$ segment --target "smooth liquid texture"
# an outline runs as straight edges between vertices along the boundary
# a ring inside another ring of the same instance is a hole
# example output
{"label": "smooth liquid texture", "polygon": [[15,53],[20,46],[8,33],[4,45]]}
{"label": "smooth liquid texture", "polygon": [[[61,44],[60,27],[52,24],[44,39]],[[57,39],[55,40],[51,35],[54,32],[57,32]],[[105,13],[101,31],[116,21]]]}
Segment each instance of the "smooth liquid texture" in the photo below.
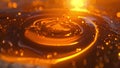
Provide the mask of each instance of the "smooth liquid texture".
{"label": "smooth liquid texture", "polygon": [[[1,54],[4,55],[18,57],[30,57],[44,59],[57,59],[75,54],[81,51],[82,51],[92,43],[91,47],[94,47],[98,49],[98,52],[92,52],[97,54],[95,55],[97,56],[101,54],[99,52],[103,51],[107,54],[109,50],[113,49],[112,47],[119,48],[120,37],[119,32],[119,31],[112,22],[115,22],[105,16],[96,15],[92,14],[82,13],[78,13],[73,15],[67,14],[66,15],[62,13],[58,14],[59,13],[53,14],[55,12],[50,12],[50,15],[45,13],[46,15],[43,14],[45,12],[43,12],[42,15],[37,15],[40,13],[30,14],[26,14],[24,17],[24,13],[23,12],[23,16],[17,16],[21,18],[17,19],[15,19],[7,16],[5,17],[1,17],[1,31],[0,35],[1,39],[0,38],[1,44]],[[25,19],[25,16],[27,17],[30,16],[32,17]],[[6,22],[9,22],[9,23],[6,24]],[[10,23],[10,20],[11,21],[13,22]],[[110,46],[111,48],[109,49]],[[88,48],[91,49],[93,48]],[[118,53],[117,51],[116,54]]]}

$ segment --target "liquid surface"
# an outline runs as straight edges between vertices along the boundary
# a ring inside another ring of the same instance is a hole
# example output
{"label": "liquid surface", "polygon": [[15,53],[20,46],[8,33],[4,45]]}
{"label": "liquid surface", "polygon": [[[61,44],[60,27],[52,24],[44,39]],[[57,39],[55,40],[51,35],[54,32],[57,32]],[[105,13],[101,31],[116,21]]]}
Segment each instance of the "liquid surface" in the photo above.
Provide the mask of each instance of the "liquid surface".
{"label": "liquid surface", "polygon": [[[65,13],[63,10],[62,12],[54,11],[48,12],[44,11],[40,13],[34,12],[36,13],[28,13],[17,11],[13,13],[11,12],[6,12],[6,14],[2,14],[2,11],[0,14],[1,14],[0,19],[0,54],[4,56],[17,57],[39,58],[46,60],[57,59],[73,55],[80,54],[76,56],[78,56],[85,55],[83,60],[81,59],[77,61],[76,66],[77,67],[98,67],[103,66],[106,68],[114,67],[119,68],[120,61],[120,54],[119,56],[120,50],[120,31],[118,27],[117,27],[120,23],[116,21],[115,20],[103,15],[99,15],[91,13],[75,12]],[[84,65],[84,62],[88,62],[86,63]],[[81,63],[81,65],[78,64]]]}

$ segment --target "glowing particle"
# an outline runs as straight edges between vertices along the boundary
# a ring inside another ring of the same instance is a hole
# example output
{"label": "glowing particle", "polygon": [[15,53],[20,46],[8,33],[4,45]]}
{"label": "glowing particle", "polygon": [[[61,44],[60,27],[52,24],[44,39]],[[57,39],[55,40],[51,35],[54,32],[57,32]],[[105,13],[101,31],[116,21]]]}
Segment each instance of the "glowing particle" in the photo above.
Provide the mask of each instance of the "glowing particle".
{"label": "glowing particle", "polygon": [[69,33],[64,36],[70,36],[72,34],[70,33]]}
{"label": "glowing particle", "polygon": [[13,21],[16,21],[16,19],[13,19]]}
{"label": "glowing particle", "polygon": [[109,40],[104,40],[105,44],[108,45],[112,42]]}
{"label": "glowing particle", "polygon": [[120,61],[120,51],[118,54],[118,58]]}
{"label": "glowing particle", "polygon": [[47,59],[52,58],[52,56],[53,55],[49,54],[47,55]]}
{"label": "glowing particle", "polygon": [[6,18],[9,19],[9,17]]}
{"label": "glowing particle", "polygon": [[56,52],[54,52],[53,55],[55,56],[59,53]]}
{"label": "glowing particle", "polygon": [[71,0],[71,4],[72,8],[71,10],[78,11],[87,11],[86,7],[87,3],[86,1],[88,0]]}
{"label": "glowing particle", "polygon": [[4,40],[2,42],[4,45],[6,41]]}
{"label": "glowing particle", "polygon": [[20,56],[23,56],[25,54],[22,52],[21,51]]}
{"label": "glowing particle", "polygon": [[120,51],[118,54],[119,58],[120,56]]}
{"label": "glowing particle", "polygon": [[72,22],[71,18],[69,21],[70,22]]}
{"label": "glowing particle", "polygon": [[39,10],[43,10],[43,7],[39,7]]}
{"label": "glowing particle", "polygon": [[118,17],[120,17],[120,12],[117,12],[116,15]]}
{"label": "glowing particle", "polygon": [[67,16],[68,19],[70,19],[70,16]]}
{"label": "glowing particle", "polygon": [[9,2],[8,5],[9,8],[17,8],[17,6],[18,6],[16,2]]}
{"label": "glowing particle", "polygon": [[81,18],[81,16],[78,16],[78,18]]}
{"label": "glowing particle", "polygon": [[118,38],[115,38],[115,40],[118,40]]}
{"label": "glowing particle", "polygon": [[59,19],[57,16],[56,20],[58,21]]}
{"label": "glowing particle", "polygon": [[86,0],[71,0],[71,5],[75,7],[76,8],[84,7],[86,4]]}
{"label": "glowing particle", "polygon": [[86,22],[82,21],[82,25],[83,24]]}
{"label": "glowing particle", "polygon": [[104,47],[102,45],[101,49],[104,50]]}
{"label": "glowing particle", "polygon": [[76,52],[80,52],[82,49],[81,48],[77,48],[76,51]]}
{"label": "glowing particle", "polygon": [[21,15],[21,12],[18,12],[18,15]]}
{"label": "glowing particle", "polygon": [[109,42],[104,43],[107,45],[109,45]]}
{"label": "glowing particle", "polygon": [[112,35],[108,34],[108,38],[109,37]]}
{"label": "glowing particle", "polygon": [[24,55],[24,51],[21,49],[20,50],[20,56],[23,56]]}
{"label": "glowing particle", "polygon": [[18,51],[15,51],[16,56],[18,53]]}

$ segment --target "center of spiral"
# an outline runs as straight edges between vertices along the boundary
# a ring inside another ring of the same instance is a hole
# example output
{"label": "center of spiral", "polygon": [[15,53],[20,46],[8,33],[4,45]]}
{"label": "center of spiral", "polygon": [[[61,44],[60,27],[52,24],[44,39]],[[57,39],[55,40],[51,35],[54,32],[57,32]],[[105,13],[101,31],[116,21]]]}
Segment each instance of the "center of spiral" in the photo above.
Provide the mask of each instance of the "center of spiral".
{"label": "center of spiral", "polygon": [[39,19],[34,21],[33,24],[30,25],[25,32],[25,36],[30,40],[38,44],[53,46],[65,46],[72,45],[78,43],[77,40],[79,39],[83,32],[83,29],[80,25],[80,23],[84,20],[79,20],[79,22],[76,22],[76,19],[74,19],[67,17],[54,17],[52,18],[45,18]]}

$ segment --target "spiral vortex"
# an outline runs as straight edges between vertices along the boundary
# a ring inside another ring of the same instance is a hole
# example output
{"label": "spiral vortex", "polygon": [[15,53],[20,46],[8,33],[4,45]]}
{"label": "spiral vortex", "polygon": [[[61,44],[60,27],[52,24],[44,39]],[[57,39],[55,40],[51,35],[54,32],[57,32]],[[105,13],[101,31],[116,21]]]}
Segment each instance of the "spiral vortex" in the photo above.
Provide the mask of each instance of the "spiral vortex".
{"label": "spiral vortex", "polygon": [[[1,51],[2,55],[0,55],[2,59],[11,62],[16,62],[25,63],[29,60],[30,61],[29,64],[40,65],[50,65],[59,63],[65,61],[73,60],[86,54],[99,44],[103,43],[105,40],[105,44],[108,45],[110,41],[106,40],[107,37],[105,36],[110,36],[110,33],[112,33],[112,35],[119,32],[114,31],[113,23],[111,26],[111,21],[112,20],[107,17],[97,14],[81,12],[68,12],[60,11],[62,12],[56,11],[46,11],[44,12],[38,13],[31,15],[32,16],[25,19],[25,20],[19,23],[17,22],[18,25],[16,25],[21,27],[20,28],[15,26],[13,24],[8,27],[6,33],[5,33],[4,32],[0,33],[0,37],[2,37],[0,40],[1,48],[0,53]],[[114,38],[117,40],[118,38],[119,37]],[[5,34],[5,36],[4,38],[4,34]],[[3,28],[2,24],[1,25]],[[119,35],[114,35],[117,36]]]}
{"label": "spiral vortex", "polygon": [[[76,57],[87,51],[92,48],[97,40],[98,36],[99,30],[95,22],[90,19],[90,18],[80,14],[60,14],[62,15],[56,14],[44,14],[42,15],[38,15],[28,18],[23,25],[23,30],[22,34],[21,34],[23,38],[22,41],[20,41],[18,45],[21,47],[23,47],[31,50],[37,53],[43,58],[40,59],[44,59],[46,62],[52,60],[54,64],[55,63],[56,63],[71,59]],[[54,53],[57,53],[57,55],[54,55]],[[47,57],[43,57],[44,54]]]}

